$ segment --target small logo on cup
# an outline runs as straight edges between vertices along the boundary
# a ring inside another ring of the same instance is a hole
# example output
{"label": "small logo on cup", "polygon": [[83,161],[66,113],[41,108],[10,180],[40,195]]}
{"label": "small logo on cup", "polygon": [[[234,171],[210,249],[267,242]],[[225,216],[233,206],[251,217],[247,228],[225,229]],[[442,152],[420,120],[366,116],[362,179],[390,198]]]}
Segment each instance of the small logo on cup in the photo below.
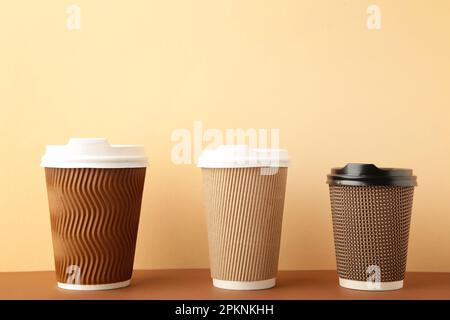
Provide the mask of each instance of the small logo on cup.
{"label": "small logo on cup", "polygon": [[379,290],[381,287],[381,269],[379,266],[375,265],[371,265],[366,268],[367,279],[367,285],[368,289],[375,290]]}
{"label": "small logo on cup", "polygon": [[81,268],[77,265],[69,265],[66,269],[66,273],[68,274],[67,281],[68,284],[80,284],[81,282]]}

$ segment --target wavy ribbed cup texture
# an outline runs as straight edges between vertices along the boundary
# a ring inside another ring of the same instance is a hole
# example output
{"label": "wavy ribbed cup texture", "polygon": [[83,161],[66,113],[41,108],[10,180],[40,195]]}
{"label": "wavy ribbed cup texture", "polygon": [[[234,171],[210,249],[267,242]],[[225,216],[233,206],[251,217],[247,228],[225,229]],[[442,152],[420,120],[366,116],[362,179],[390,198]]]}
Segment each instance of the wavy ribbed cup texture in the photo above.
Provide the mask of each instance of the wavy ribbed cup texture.
{"label": "wavy ribbed cup texture", "polygon": [[137,234],[146,168],[129,168],[107,169],[81,168],[45,168],[46,179],[50,212],[57,281],[61,283],[87,285],[110,284],[129,280],[132,274]]}
{"label": "wavy ribbed cup texture", "polygon": [[287,168],[202,168],[203,180],[204,200],[208,218],[208,231],[210,258],[211,275],[213,279],[232,281],[257,281],[275,278],[277,273],[287,172]]}
{"label": "wavy ribbed cup texture", "polygon": [[334,236],[338,272],[340,278],[358,281],[366,281],[374,276],[375,271],[379,273],[379,281],[384,282],[400,281],[404,279],[407,257],[408,241],[413,200],[414,187],[388,186],[330,186],[330,191]]}

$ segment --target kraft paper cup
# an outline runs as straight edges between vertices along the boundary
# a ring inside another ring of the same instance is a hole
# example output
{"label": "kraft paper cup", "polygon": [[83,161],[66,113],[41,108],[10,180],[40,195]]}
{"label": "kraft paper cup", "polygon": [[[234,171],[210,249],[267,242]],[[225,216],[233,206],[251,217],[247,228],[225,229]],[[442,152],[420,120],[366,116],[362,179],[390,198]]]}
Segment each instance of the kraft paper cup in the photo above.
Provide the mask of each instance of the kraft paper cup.
{"label": "kraft paper cup", "polygon": [[349,164],[342,168],[334,168],[328,178],[330,193],[332,217],[339,283],[342,287],[360,290],[373,290],[378,291],[399,289],[403,287],[404,278],[406,267],[409,233],[412,209],[414,188],[417,184],[416,178],[410,169],[379,168],[372,164]]}
{"label": "kraft paper cup", "polygon": [[204,201],[208,220],[208,232],[211,274],[214,286],[222,289],[239,290],[252,290],[265,289],[275,286],[277,273],[287,173],[288,157],[287,151],[275,149],[252,149],[246,146],[226,145],[213,150],[205,150],[200,157],[198,166],[202,168],[204,197]]}
{"label": "kraft paper cup", "polygon": [[49,205],[57,282],[59,288],[77,290],[100,290],[120,288],[129,285],[132,275],[135,249],[147,160],[142,146],[124,145],[109,145],[106,139],[70,139],[69,144],[47,146],[41,165],[45,171]]}

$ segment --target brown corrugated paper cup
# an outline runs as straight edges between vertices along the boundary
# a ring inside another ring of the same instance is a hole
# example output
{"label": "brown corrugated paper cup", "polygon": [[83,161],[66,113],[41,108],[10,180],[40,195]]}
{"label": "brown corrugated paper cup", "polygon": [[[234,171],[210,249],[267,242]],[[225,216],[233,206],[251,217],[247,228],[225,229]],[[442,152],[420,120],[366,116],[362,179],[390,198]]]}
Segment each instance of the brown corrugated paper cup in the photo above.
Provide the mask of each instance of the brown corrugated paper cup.
{"label": "brown corrugated paper cup", "polygon": [[129,285],[132,274],[136,241],[147,162],[143,147],[130,145],[109,145],[106,139],[71,139],[67,145],[48,146],[41,164],[45,169],[51,224],[57,282],[59,288],[77,290],[101,290],[119,288]]}
{"label": "brown corrugated paper cup", "polygon": [[198,166],[202,168],[204,197],[204,201],[207,213],[211,276],[215,287],[234,290],[253,290],[269,288],[275,286],[277,273],[287,173],[288,158],[287,151],[278,149],[252,149],[246,146],[225,145],[213,150],[205,150],[200,157]]}
{"label": "brown corrugated paper cup", "polygon": [[372,164],[349,164],[342,168],[334,168],[328,176],[328,181],[330,192],[333,227],[339,284],[343,287],[360,290],[393,290],[402,288],[406,267],[409,233],[412,209],[414,188],[417,184],[416,178],[409,169],[379,168]]}

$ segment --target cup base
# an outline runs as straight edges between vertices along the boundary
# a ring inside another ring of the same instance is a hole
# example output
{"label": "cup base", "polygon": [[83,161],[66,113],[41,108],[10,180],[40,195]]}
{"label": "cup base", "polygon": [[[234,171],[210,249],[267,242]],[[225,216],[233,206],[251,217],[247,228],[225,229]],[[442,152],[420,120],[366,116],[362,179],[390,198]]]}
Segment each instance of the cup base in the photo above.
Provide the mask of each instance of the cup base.
{"label": "cup base", "polygon": [[275,286],[276,282],[276,278],[258,281],[233,281],[214,279],[213,277],[213,286],[217,288],[229,290],[261,290],[271,288]]}
{"label": "cup base", "polygon": [[397,290],[403,288],[403,280],[399,281],[387,282],[378,282],[358,281],[340,278],[339,279],[339,285],[342,287],[355,290],[376,291],[380,291]]}
{"label": "cup base", "polygon": [[129,286],[131,280],[130,279],[128,280],[114,283],[104,284],[83,285],[79,284],[70,284],[58,282],[57,285],[60,288],[68,290],[88,291],[107,290],[116,289],[124,287]]}

